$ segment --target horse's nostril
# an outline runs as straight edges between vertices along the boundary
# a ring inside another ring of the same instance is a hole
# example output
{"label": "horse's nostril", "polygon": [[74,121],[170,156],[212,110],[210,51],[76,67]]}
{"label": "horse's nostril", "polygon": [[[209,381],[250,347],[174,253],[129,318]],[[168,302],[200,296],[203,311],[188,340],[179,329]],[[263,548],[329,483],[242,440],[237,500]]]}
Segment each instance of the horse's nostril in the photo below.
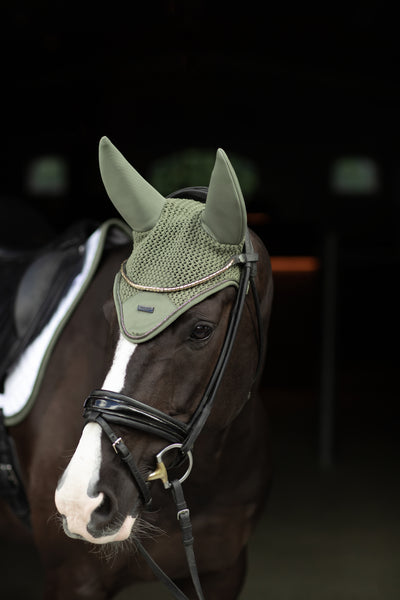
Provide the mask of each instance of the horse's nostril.
{"label": "horse's nostril", "polygon": [[103,497],[101,502],[98,507],[95,508],[91,514],[90,522],[87,526],[88,532],[94,537],[101,537],[106,530],[109,534],[112,529],[118,529],[117,517],[118,511],[118,506],[116,500],[112,495],[102,492]]}
{"label": "horse's nostril", "polygon": [[110,498],[105,494],[104,493],[103,498],[103,499],[100,505],[96,508],[94,512],[98,514],[96,515],[103,516],[108,516],[110,513],[112,509],[112,502]]}

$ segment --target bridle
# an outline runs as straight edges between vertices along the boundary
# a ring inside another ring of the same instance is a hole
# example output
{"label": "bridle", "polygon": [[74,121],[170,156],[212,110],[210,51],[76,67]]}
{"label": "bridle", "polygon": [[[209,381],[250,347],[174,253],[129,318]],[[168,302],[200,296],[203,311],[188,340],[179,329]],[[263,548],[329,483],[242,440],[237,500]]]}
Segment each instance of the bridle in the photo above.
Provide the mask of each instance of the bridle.
{"label": "bridle", "polygon": [[[193,541],[190,514],[183,495],[182,483],[189,475],[193,464],[192,449],[208,418],[233,347],[245,303],[247,293],[250,286],[256,311],[258,330],[259,358],[254,380],[258,377],[262,364],[263,346],[262,323],[260,305],[255,283],[256,267],[258,256],[254,251],[248,231],[246,232],[244,250],[238,258],[238,262],[242,267],[238,291],[232,309],[222,349],[202,399],[188,423],[184,423],[154,408],[125,395],[105,390],[95,390],[87,398],[84,405],[84,417],[86,422],[96,421],[102,428],[116,452],[127,466],[137,486],[143,504],[148,507],[151,502],[151,496],[148,482],[161,479],[165,488],[171,490],[177,509],[177,517],[180,524],[189,567],[195,589],[200,600],[204,599],[199,580],[193,549]],[[156,455],[157,467],[145,481],[136,465],[132,455],[122,439],[113,430],[110,424],[120,425],[149,433],[165,439],[169,444]],[[183,600],[187,598],[153,560],[138,540],[136,541],[138,548],[158,578],[166,584],[177,598]],[[170,482],[164,456],[173,450],[178,456],[169,468],[176,467],[186,468],[184,474]],[[190,191],[193,197],[197,193],[203,197],[205,188],[187,188],[174,193],[173,197]]]}

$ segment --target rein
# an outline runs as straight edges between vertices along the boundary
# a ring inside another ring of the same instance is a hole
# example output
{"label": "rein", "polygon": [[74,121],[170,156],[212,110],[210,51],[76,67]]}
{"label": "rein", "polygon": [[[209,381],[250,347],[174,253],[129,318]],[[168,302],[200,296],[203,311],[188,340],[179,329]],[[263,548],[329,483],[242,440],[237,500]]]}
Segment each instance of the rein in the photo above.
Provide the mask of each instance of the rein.
{"label": "rein", "polygon": [[[192,466],[192,449],[208,418],[232,350],[245,303],[246,295],[250,285],[255,305],[258,331],[259,355],[255,381],[262,367],[263,342],[260,304],[255,284],[256,266],[258,255],[254,252],[248,231],[246,231],[244,252],[238,258],[238,262],[243,266],[238,290],[230,318],[222,349],[202,399],[188,423],[186,424],[156,409],[127,396],[106,390],[96,390],[85,400],[83,416],[86,422],[94,421],[100,425],[110,441],[115,451],[119,455],[130,471],[139,491],[143,504],[149,506],[151,498],[148,482],[161,478],[165,489],[170,489],[177,509],[177,519],[180,525],[188,564],[193,584],[199,600],[204,600],[194,555],[192,529],[189,510],[183,494],[182,483],[189,476]],[[145,481],[139,471],[129,450],[121,438],[114,433],[109,423],[130,427],[156,435],[171,443],[156,455],[157,468]],[[178,600],[187,600],[187,597],[157,565],[137,539],[137,547],[155,574],[170,590]],[[171,450],[178,450],[179,460],[173,463],[173,468],[188,461],[188,469],[181,478],[169,481],[168,472],[164,462],[164,455]]]}

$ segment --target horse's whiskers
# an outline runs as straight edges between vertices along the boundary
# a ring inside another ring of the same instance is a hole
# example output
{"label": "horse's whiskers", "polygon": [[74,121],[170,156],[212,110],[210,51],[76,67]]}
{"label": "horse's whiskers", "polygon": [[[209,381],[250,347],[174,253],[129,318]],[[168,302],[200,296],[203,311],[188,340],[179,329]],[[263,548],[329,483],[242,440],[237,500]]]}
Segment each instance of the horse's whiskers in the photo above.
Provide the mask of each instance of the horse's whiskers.
{"label": "horse's whiskers", "polygon": [[55,522],[59,528],[63,529],[63,521],[62,517],[58,512],[54,512],[53,514],[48,517],[47,521],[47,525],[52,524],[50,523]]}
{"label": "horse's whiskers", "polygon": [[[137,552],[136,539],[149,539],[154,540],[159,536],[166,533],[160,528],[150,523],[141,517],[137,517],[132,531],[129,537],[125,540],[92,546],[91,552],[99,555],[108,562],[113,562],[120,556],[126,553],[132,554]],[[120,523],[114,521],[114,525],[106,528],[103,533],[104,536],[111,534],[115,532],[115,527],[118,523],[122,526],[124,519],[121,514],[119,521]]]}
{"label": "horse's whiskers", "polygon": [[131,534],[136,538],[143,539],[149,539],[154,540],[161,535],[165,535],[165,531],[161,528],[151,523],[142,517],[138,517],[135,522],[135,526]]}

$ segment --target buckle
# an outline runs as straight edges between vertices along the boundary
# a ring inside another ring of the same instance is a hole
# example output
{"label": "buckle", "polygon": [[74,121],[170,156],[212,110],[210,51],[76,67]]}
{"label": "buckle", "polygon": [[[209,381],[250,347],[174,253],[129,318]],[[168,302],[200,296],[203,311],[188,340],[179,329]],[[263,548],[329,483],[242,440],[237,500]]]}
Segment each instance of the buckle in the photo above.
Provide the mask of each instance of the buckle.
{"label": "buckle", "polygon": [[177,518],[178,522],[181,518],[189,518],[190,516],[190,510],[187,508],[180,510],[177,513]]}

